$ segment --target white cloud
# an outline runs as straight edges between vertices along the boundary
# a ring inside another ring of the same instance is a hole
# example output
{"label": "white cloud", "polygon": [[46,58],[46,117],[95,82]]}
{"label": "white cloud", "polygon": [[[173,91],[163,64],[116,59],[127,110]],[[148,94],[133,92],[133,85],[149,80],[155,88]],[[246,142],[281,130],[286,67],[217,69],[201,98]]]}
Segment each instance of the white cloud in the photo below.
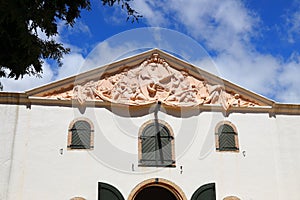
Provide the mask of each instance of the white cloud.
{"label": "white cloud", "polygon": [[77,53],[70,53],[72,54],[65,55],[63,59],[62,60],[63,66],[58,68],[58,74],[55,78],[55,80],[59,80],[76,74],[79,72],[80,68],[84,62],[85,60],[81,54]]}
{"label": "white cloud", "polygon": [[74,32],[77,33],[84,34],[86,36],[91,36],[91,32],[89,27],[81,20],[76,20],[76,22],[74,26],[72,27],[68,27],[68,31]]}
{"label": "white cloud", "polygon": [[[285,17],[286,25],[285,29],[286,28],[288,36],[287,40],[291,43],[295,43],[295,39],[298,38],[299,38],[300,28],[300,10],[298,9],[297,11],[293,12],[290,11]],[[299,1],[297,7],[300,7],[300,4]]]}
{"label": "white cloud", "polygon": [[[163,7],[155,4],[162,5],[161,1],[152,1],[148,0],[141,4],[134,4],[136,10],[140,10],[147,9],[145,18],[155,16],[155,20],[150,19],[149,25],[158,25],[162,24],[154,21],[163,22],[165,24],[173,24],[173,27],[178,27],[201,42],[208,50],[208,52],[214,52],[213,59],[217,65],[221,76],[232,82],[240,85],[255,92],[286,102],[287,101],[300,102],[300,93],[296,86],[300,84],[295,73],[300,72],[299,63],[294,60],[283,61],[283,60],[270,54],[260,53],[256,48],[255,44],[251,43],[251,39],[259,35],[259,27],[263,24],[257,14],[246,7],[244,1],[230,0],[225,0],[221,2],[216,0],[191,0],[187,1],[181,0],[169,0],[163,1]],[[295,12],[290,18],[290,40],[292,40],[296,33],[300,34],[300,12]]]}
{"label": "white cloud", "polygon": [[23,77],[25,78],[16,80],[12,79],[4,78],[0,79],[1,84],[2,83],[4,92],[5,91],[14,91],[21,92],[40,86],[50,82],[51,81],[53,76],[53,72],[51,69],[49,64],[45,62],[43,65],[43,73],[41,78],[38,78],[34,76],[25,76]]}
{"label": "white cloud", "polygon": [[276,94],[277,98],[281,101],[283,102],[298,103],[300,102],[300,91],[299,89],[300,81],[299,77],[300,73],[300,55],[295,55],[297,56],[292,57],[290,61],[286,63],[278,79],[280,84],[282,88],[282,90]]}
{"label": "white cloud", "polygon": [[281,67],[280,65],[280,61],[274,57],[270,55],[263,55],[256,52],[244,52],[244,54],[240,53],[238,55],[228,54],[221,54],[215,58],[215,60],[220,71],[220,75],[226,79],[232,82],[263,95],[272,96],[277,84],[276,80],[278,75],[278,71]]}
{"label": "white cloud", "polygon": [[176,0],[156,1],[149,0],[145,1],[136,1],[133,5],[135,9],[141,11],[150,25],[155,26],[168,25],[173,24],[176,28],[176,24],[181,27],[185,27],[186,31],[194,37],[205,42],[207,47],[214,49],[221,50],[228,48],[233,41],[247,40],[251,35],[255,26],[259,20],[253,13],[248,10],[241,1],[229,0],[225,0],[220,3],[220,1],[212,0],[191,0],[187,1],[183,0]]}
{"label": "white cloud", "polygon": [[161,10],[163,9],[163,7],[167,5],[167,2],[160,1],[156,1],[146,0],[144,1],[133,1],[132,3],[132,7],[135,8],[136,11],[140,12],[143,16],[144,18],[150,26],[164,26],[168,24],[168,22],[167,18]]}
{"label": "white cloud", "polygon": [[118,42],[116,45],[112,46],[111,42],[107,41],[104,41],[97,45],[93,50],[87,57],[85,62],[82,66],[80,71],[85,71],[104,65],[112,62],[118,60],[118,58],[128,51],[128,50],[133,49],[135,48],[133,43],[128,42],[124,41],[124,43]]}

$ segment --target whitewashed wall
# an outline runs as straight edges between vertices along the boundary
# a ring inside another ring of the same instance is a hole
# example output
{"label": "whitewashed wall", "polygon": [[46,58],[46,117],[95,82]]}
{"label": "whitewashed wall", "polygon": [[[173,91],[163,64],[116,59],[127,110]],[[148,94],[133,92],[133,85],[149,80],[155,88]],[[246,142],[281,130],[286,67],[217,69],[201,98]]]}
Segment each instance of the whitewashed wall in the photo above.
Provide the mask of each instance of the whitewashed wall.
{"label": "whitewashed wall", "polygon": [[0,116],[0,199],[6,199],[7,194],[11,168],[12,164],[12,159],[14,152],[13,153],[14,145],[14,139],[16,131],[17,122],[18,118],[19,110],[18,106],[12,105],[9,106],[1,105],[0,110],[1,115]]}
{"label": "whitewashed wall", "polygon": [[[160,112],[159,119],[166,121],[173,129],[175,136],[176,168],[152,168],[138,167],[138,132],[141,125],[154,117],[153,113],[136,117],[121,117],[103,108],[88,108],[83,115],[76,109],[63,107],[48,106],[32,106],[30,110],[23,106],[0,105],[0,112],[5,114],[0,115],[0,146],[1,150],[0,161],[0,185],[0,199],[15,200],[49,199],[66,200],[79,195],[89,200],[97,200],[97,182],[105,182],[117,187],[126,199],[135,186],[145,180],[152,178],[164,178],[178,185],[189,200],[198,187],[207,183],[216,183],[217,199],[221,200],[226,196],[234,195],[244,200],[257,200],[264,199],[281,200],[287,197],[291,200],[300,200],[300,195],[300,170],[300,116],[278,116],[270,118],[268,114],[244,114],[234,113],[225,118],[222,114],[205,112],[184,118],[177,117]],[[83,116],[89,118],[95,124],[95,138],[94,150],[90,151],[83,150],[67,151],[67,135],[70,122],[74,119]],[[228,120],[237,126],[240,148],[240,153],[215,152],[214,126],[221,120]],[[64,149],[62,155],[60,149]],[[180,165],[183,169],[181,174]]]}

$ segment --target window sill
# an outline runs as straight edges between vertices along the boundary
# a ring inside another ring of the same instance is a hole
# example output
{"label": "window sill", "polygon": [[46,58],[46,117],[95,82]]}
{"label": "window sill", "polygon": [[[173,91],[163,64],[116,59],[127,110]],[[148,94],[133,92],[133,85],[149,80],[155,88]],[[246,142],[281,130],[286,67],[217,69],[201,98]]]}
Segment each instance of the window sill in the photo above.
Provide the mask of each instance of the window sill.
{"label": "window sill", "polygon": [[165,168],[176,168],[176,164],[164,165],[160,164],[156,165],[152,164],[154,165],[151,165],[147,164],[149,165],[145,164],[138,164],[138,167],[150,167]]}

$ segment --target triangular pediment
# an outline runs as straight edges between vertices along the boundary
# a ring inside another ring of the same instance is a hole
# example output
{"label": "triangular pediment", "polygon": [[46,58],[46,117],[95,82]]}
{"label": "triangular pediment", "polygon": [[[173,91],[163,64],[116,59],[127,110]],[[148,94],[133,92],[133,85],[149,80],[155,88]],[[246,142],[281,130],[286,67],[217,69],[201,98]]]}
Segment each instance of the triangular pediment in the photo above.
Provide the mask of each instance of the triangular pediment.
{"label": "triangular pediment", "polygon": [[190,107],[202,105],[217,105],[221,106],[226,110],[232,107],[255,107],[272,105],[272,101],[242,88],[196,67],[169,54],[157,49],[152,50],[90,71],[28,91],[26,92],[29,96],[53,99],[76,101],[83,105],[87,102],[108,102],[116,104],[121,104],[133,106],[147,105],[157,102],[174,107]]}

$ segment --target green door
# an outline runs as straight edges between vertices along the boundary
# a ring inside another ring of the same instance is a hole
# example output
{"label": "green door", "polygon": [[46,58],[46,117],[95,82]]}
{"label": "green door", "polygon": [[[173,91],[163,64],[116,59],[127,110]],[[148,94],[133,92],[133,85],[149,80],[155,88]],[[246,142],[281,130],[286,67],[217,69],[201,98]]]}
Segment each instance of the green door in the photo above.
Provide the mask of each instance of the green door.
{"label": "green door", "polygon": [[113,186],[105,183],[99,182],[98,185],[98,200],[124,200],[124,198],[118,189],[117,189]]}
{"label": "green door", "polygon": [[216,200],[215,185],[214,183],[209,183],[211,184],[207,184],[200,187],[196,190],[192,196],[191,200]]}

